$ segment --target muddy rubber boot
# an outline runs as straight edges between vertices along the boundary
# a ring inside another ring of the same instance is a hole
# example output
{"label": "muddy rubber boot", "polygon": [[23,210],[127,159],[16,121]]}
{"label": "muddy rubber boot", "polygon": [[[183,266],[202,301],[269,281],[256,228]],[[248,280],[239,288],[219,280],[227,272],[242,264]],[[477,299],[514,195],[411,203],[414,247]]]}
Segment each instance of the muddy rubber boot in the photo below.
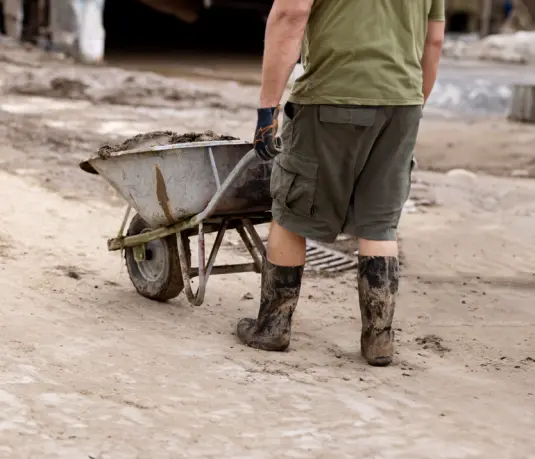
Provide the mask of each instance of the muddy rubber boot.
{"label": "muddy rubber boot", "polygon": [[371,366],[388,366],[392,361],[394,353],[394,331],[391,327],[395,310],[395,302],[399,284],[399,262],[397,257],[369,257],[361,256],[359,262],[358,283],[360,308],[362,321],[361,350],[363,356]]}
{"label": "muddy rubber boot", "polygon": [[237,335],[242,342],[248,346],[267,351],[285,351],[290,344],[291,326],[292,316],[298,302],[304,267],[285,267],[274,265],[264,258],[263,264],[260,308],[257,319],[242,319],[237,326]]}

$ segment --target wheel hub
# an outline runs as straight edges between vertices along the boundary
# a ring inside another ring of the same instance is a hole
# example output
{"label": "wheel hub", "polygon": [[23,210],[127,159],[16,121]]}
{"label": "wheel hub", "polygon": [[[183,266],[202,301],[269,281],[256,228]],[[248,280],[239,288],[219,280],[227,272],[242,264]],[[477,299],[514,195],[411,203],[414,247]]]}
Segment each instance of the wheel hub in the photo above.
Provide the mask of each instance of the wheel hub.
{"label": "wheel hub", "polygon": [[[145,260],[137,262],[138,269],[143,278],[151,282],[155,282],[163,276],[168,268],[168,264],[167,249],[164,241],[160,239],[148,242],[145,246]],[[143,232],[151,231],[149,230],[144,230]]]}

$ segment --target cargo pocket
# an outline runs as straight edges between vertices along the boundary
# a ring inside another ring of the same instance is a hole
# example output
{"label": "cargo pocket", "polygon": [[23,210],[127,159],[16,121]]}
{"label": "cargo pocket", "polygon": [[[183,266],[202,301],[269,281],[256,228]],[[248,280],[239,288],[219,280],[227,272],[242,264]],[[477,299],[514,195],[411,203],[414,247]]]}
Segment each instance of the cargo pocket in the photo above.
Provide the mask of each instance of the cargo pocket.
{"label": "cargo pocket", "polygon": [[271,196],[274,201],[285,209],[296,215],[307,217],[311,217],[314,213],[314,203],[318,168],[318,164],[296,154],[281,154],[274,160],[270,186],[271,192]]}

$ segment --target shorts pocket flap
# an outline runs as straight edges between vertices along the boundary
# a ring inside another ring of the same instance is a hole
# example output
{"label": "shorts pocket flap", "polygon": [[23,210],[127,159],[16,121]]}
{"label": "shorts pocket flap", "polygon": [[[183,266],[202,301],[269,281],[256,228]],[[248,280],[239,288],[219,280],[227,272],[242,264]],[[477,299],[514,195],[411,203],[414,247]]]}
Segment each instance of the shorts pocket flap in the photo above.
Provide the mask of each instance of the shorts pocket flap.
{"label": "shorts pocket flap", "polygon": [[318,164],[303,157],[294,153],[289,155],[287,154],[282,154],[277,156],[275,160],[280,167],[285,170],[292,173],[302,177],[311,179],[315,179],[317,175]]}
{"label": "shorts pocket flap", "polygon": [[359,107],[351,108],[328,106],[320,106],[320,121],[324,122],[342,124],[349,124],[366,127],[370,127],[374,125],[377,113],[377,109],[373,107]]}

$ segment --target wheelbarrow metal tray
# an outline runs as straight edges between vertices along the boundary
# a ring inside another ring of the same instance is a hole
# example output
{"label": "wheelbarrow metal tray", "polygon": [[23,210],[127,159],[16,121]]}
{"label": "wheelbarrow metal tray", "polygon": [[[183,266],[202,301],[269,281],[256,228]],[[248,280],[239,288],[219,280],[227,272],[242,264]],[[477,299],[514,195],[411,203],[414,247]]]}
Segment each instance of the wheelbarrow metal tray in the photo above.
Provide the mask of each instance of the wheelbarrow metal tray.
{"label": "wheelbarrow metal tray", "polygon": [[[240,141],[214,141],[158,146],[147,149],[131,150],[104,158],[95,158],[82,163],[81,167],[87,171],[93,170],[104,178],[138,213],[152,228],[168,226],[203,211],[220,186],[238,163],[252,147],[251,143]],[[269,211],[271,205],[269,186],[271,170],[271,163],[256,161],[226,190],[213,213],[218,215],[248,213]]]}

